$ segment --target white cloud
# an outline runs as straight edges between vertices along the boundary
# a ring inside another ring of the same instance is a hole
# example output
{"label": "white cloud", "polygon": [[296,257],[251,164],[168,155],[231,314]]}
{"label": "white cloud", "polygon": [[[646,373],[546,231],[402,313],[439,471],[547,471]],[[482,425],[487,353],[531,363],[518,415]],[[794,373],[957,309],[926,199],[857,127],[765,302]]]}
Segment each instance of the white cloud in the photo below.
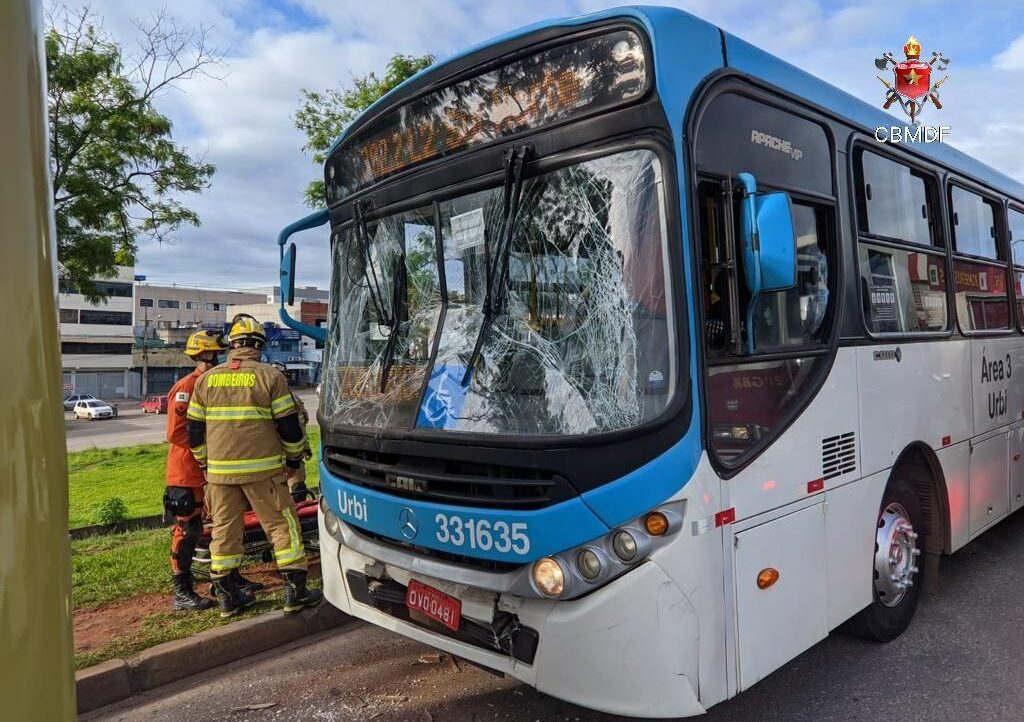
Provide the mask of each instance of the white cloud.
{"label": "white cloud", "polygon": [[1018,71],[1024,71],[1024,35],[1021,35],[1012,42],[1004,51],[1000,53],[992,60],[995,67],[1001,70]]}
{"label": "white cloud", "polygon": [[[92,6],[119,37],[131,36],[130,19],[165,6],[182,25],[210,25],[213,42],[227,52],[224,80],[198,78],[160,100],[160,107],[175,120],[175,138],[218,166],[211,189],[201,195],[181,199],[201,214],[203,227],[184,230],[175,245],[142,245],[138,270],[166,280],[236,286],[274,283],[278,254],[274,239],[280,227],[309,211],[301,203],[302,188],[321,172],[301,150],[303,136],[291,125],[301,88],[324,88],[348,83],[351,77],[382,69],[391,53],[435,53],[441,58],[514,28],[546,18],[585,13],[621,4],[620,0],[532,0],[479,2],[472,0],[337,2],[330,0],[295,0],[305,17],[288,17],[288,4],[274,3],[274,10],[259,0],[140,0],[93,0]],[[767,7],[762,0],[672,0],[661,2],[688,10],[877,106],[884,95],[871,60],[885,50],[899,51],[901,29],[877,20],[889,17],[891,4],[871,0],[838,8],[816,0],[778,0]],[[1024,181],[1024,132],[1011,122],[1024,113],[1024,100],[1002,90],[1013,85],[984,82],[991,68],[958,63],[951,81],[943,88],[944,110],[928,119],[953,126],[953,144]],[[299,239],[299,283],[327,284],[326,233],[314,230]],[[1016,88],[1024,78],[1024,38],[1020,36],[992,61],[1002,71],[1015,73]]]}

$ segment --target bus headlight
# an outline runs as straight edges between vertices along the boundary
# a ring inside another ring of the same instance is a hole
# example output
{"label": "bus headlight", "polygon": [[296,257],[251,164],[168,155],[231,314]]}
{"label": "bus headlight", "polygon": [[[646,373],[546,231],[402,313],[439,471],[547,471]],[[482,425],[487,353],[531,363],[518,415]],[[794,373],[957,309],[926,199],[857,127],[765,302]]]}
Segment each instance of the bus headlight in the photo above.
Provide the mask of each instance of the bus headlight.
{"label": "bus headlight", "polygon": [[636,556],[637,552],[637,543],[635,538],[628,531],[620,530],[613,535],[612,542],[613,550],[618,557],[624,561],[628,562],[633,560]]}
{"label": "bus headlight", "polygon": [[577,568],[581,576],[588,581],[592,581],[596,579],[600,576],[602,570],[602,566],[600,558],[594,550],[588,548],[580,551],[577,556],[576,561]]}
{"label": "bus headlight", "polygon": [[560,564],[552,557],[544,557],[534,563],[532,573],[534,584],[541,593],[549,597],[557,597],[562,593],[565,587],[565,576]]}
{"label": "bus headlight", "polygon": [[340,535],[341,527],[340,519],[329,509],[324,498],[321,498],[321,502],[320,506],[324,516],[324,526],[328,533],[333,537],[337,537]]}

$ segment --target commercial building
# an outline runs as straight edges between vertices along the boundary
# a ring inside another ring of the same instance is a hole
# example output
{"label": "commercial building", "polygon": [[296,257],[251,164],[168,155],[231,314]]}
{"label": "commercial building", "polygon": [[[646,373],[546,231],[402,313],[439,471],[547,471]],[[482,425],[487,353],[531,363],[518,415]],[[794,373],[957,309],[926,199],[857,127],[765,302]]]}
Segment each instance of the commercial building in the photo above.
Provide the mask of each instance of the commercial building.
{"label": "commercial building", "polygon": [[247,303],[264,301],[263,293],[248,293],[234,290],[205,288],[178,284],[154,284],[142,279],[135,284],[134,319],[136,342],[134,353],[134,367],[142,372],[145,394],[165,394],[178,379],[194,370],[194,364],[183,352],[188,336],[200,328],[223,330],[229,317],[227,308],[234,303]]}
{"label": "commercial building", "polygon": [[228,320],[227,307],[232,305],[264,302],[265,293],[192,287],[174,284],[170,285],[151,284],[143,281],[136,284],[134,309],[136,326],[140,337],[145,326],[153,330],[187,328],[218,327]]}
{"label": "commercial building", "polygon": [[132,373],[133,321],[133,267],[118,267],[116,275],[109,279],[95,279],[101,291],[107,295],[106,301],[96,304],[89,302],[69,281],[61,280],[59,298],[59,320],[64,388],[67,393],[88,393],[103,398],[124,398],[139,395],[138,378]]}
{"label": "commercial building", "polygon": [[[312,286],[296,287],[294,294],[294,299],[297,303],[301,301],[327,303],[329,298],[329,292]],[[266,304],[279,305],[281,300],[281,290],[279,285],[273,286],[262,286],[242,289],[243,292],[264,295]]]}

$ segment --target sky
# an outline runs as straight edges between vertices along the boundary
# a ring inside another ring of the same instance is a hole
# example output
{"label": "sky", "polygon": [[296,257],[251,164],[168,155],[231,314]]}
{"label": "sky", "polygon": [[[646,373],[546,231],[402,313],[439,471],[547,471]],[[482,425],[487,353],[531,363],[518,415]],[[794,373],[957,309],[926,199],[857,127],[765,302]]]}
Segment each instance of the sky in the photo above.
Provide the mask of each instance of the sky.
{"label": "sky", "polygon": [[[276,283],[278,258],[276,235],[282,227],[310,211],[302,204],[302,189],[322,172],[302,150],[304,137],[292,124],[303,90],[347,86],[353,77],[382,70],[393,53],[433,54],[441,59],[488,38],[543,19],[583,14],[623,3],[598,0],[376,0],[173,0],[91,0],[90,6],[114,37],[133,43],[135,20],[163,8],[182,26],[203,26],[224,57],[215,77],[197,77],[158,98],[157,107],[174,121],[173,139],[218,168],[210,188],[198,195],[182,195],[179,199],[200,214],[202,227],[182,229],[172,243],[141,243],[136,270],[154,282],[234,288]],[[885,97],[872,60],[887,50],[900,57],[903,43],[911,32],[923,43],[925,60],[937,49],[953,60],[942,93],[943,111],[931,111],[925,122],[951,126],[950,144],[1024,182],[1024,93],[1024,3],[991,2],[951,3],[836,2],[821,0],[676,0],[658,3],[683,8],[877,106]],[[330,272],[324,228],[299,234],[297,284],[327,286]]]}

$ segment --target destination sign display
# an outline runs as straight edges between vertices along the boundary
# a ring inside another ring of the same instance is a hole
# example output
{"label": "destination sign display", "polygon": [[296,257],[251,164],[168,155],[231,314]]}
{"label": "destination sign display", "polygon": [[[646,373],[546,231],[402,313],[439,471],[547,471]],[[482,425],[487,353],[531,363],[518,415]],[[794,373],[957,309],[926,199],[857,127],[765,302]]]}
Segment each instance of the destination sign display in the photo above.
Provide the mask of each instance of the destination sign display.
{"label": "destination sign display", "polygon": [[567,121],[639,99],[650,85],[649,66],[639,34],[631,30],[621,29],[545,50],[436,90],[386,113],[336,149],[325,166],[326,199],[332,204],[367,186],[414,165],[547,125]]}

